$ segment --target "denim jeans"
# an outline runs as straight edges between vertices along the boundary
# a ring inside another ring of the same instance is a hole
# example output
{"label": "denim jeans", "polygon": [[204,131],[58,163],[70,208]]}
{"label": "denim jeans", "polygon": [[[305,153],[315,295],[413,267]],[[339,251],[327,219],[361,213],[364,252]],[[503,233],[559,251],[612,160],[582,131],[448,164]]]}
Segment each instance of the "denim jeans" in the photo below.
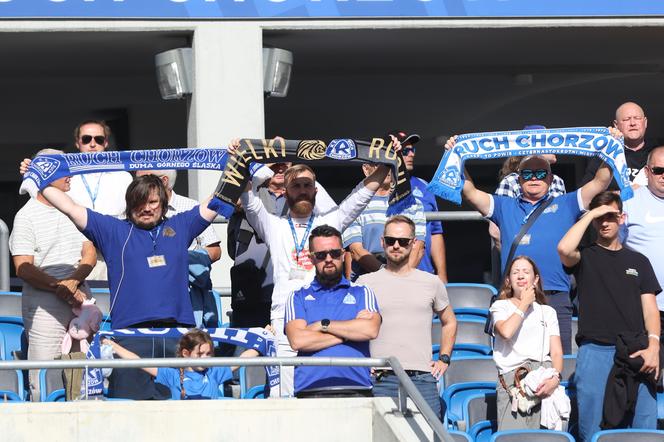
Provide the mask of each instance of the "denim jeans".
{"label": "denim jeans", "polygon": [[[429,372],[411,376],[410,378],[436,415],[441,419],[441,405],[440,398],[437,386],[437,381]],[[378,379],[372,375],[372,381],[374,385],[373,390],[374,397],[391,397],[398,398],[398,390],[399,382],[397,376],[392,374],[387,374]]]}
{"label": "denim jeans", "polygon": [[[614,346],[599,345],[591,343],[582,343],[578,352],[575,377],[578,404],[579,424],[579,441],[589,441],[596,432],[600,431],[600,427],[603,411],[604,394],[608,377],[613,365],[615,350]],[[657,421],[657,407],[654,389],[650,389],[646,384],[640,384],[635,411],[630,428],[647,429],[656,429]]]}

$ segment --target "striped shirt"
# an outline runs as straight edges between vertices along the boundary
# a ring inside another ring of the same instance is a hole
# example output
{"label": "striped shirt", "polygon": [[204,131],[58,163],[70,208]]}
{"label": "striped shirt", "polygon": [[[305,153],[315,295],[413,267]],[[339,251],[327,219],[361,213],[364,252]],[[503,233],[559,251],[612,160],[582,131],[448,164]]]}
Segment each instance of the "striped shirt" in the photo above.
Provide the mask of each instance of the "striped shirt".
{"label": "striped shirt", "polygon": [[9,240],[9,245],[12,256],[34,256],[33,264],[54,278],[60,279],[70,276],[80,262],[83,242],[88,240],[77,229],[70,219],[55,208],[46,205],[33,198],[28,201],[16,214],[12,231]]}
{"label": "striped shirt", "polygon": [[[519,182],[519,175],[516,173],[511,173],[503,178],[500,182],[494,193],[496,195],[505,196],[515,198],[521,196],[521,188]],[[551,185],[548,193],[553,197],[559,196],[565,194],[566,192],[565,184],[562,178],[554,174]]]}

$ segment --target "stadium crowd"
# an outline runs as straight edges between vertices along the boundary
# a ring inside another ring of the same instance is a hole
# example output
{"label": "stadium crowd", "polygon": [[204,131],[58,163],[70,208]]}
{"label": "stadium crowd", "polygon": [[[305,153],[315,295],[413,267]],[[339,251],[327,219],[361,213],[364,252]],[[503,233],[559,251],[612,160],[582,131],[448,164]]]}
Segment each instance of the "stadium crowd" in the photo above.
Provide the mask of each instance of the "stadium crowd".
{"label": "stadium crowd", "polygon": [[[639,105],[629,102],[617,108],[611,135],[624,138],[626,158],[636,196],[623,202],[616,192],[609,168],[593,158],[580,187],[573,192],[550,170],[556,156],[538,155],[507,160],[495,195],[477,189],[467,174],[462,196],[494,225],[492,236],[502,244],[499,295],[487,308],[496,369],[497,429],[567,429],[570,401],[561,383],[565,359],[575,338],[578,348],[574,386],[578,408],[578,437],[587,441],[601,428],[657,428],[656,392],[660,373],[660,342],[664,321],[664,230],[659,224],[664,222],[664,148],[646,144],[647,118]],[[227,251],[236,262],[231,269],[232,327],[269,327],[276,337],[279,356],[397,357],[431,408],[443,419],[439,381],[452,364],[458,321],[445,288],[448,281],[443,227],[439,221],[426,221],[425,212],[437,212],[436,198],[414,174],[418,135],[394,130],[389,136],[409,172],[414,203],[399,215],[387,216],[389,195],[395,183],[389,166],[367,163],[362,166],[365,177],[339,205],[328,196],[310,165],[283,163],[264,165],[268,178],[250,182],[229,221]],[[209,327],[209,270],[222,254],[220,242],[210,225],[217,213],[173,191],[176,171],[139,171],[133,179],[125,171],[85,174],[59,179],[28,202],[17,214],[9,243],[18,277],[23,279],[23,317],[29,344],[28,359],[42,360],[60,357],[61,343],[75,314],[71,311],[92,296],[86,280],[108,279],[112,328]],[[282,370],[279,385],[270,396],[322,397],[377,396],[398,397],[398,379],[391,370],[382,368],[305,366]],[[115,369],[109,379],[108,396],[135,399],[177,399],[216,398],[219,385],[232,378],[231,371],[190,367],[186,369]],[[120,358],[214,355],[212,340],[197,328],[177,342],[164,338],[116,339],[109,344]],[[76,127],[74,145],[81,153],[107,149],[110,131],[104,122],[89,120]],[[37,373],[29,373],[32,401],[39,398]],[[203,283],[193,283],[192,268],[204,264]],[[440,342],[432,342],[432,317],[440,327]],[[573,309],[578,308],[578,333],[572,337]],[[233,154],[240,143],[233,139],[228,150]],[[23,160],[20,171],[24,174],[31,160]],[[453,148],[456,138],[451,137],[445,148]]]}

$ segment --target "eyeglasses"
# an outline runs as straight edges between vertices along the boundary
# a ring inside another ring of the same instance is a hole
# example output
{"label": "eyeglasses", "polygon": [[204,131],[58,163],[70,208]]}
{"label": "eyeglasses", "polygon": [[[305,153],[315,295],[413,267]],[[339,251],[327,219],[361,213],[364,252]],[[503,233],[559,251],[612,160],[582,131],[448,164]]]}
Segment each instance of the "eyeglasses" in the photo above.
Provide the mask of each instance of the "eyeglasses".
{"label": "eyeglasses", "polygon": [[413,147],[405,147],[401,150],[403,157],[407,156],[412,153],[413,155],[416,153],[416,149]]}
{"label": "eyeglasses", "polygon": [[98,136],[84,135],[80,137],[80,141],[85,145],[89,144],[94,139],[95,143],[100,145],[104,144],[106,140],[105,136]]}
{"label": "eyeglasses", "polygon": [[413,238],[399,238],[395,237],[385,236],[384,239],[386,245],[389,246],[394,246],[395,243],[398,242],[400,247],[406,247],[412,242]]}
{"label": "eyeglasses", "polygon": [[652,174],[658,176],[663,174],[664,172],[664,167],[652,167],[648,166],[648,168]]}
{"label": "eyeglasses", "polygon": [[328,253],[332,259],[337,259],[341,257],[343,253],[343,249],[330,249],[332,250],[328,250],[316,252],[312,252],[312,254],[315,258],[317,260],[323,260],[327,257]]}
{"label": "eyeglasses", "polygon": [[538,180],[542,180],[546,178],[549,172],[547,170],[543,169],[531,170],[533,169],[524,169],[519,172],[522,179],[526,181],[532,180],[534,176]]}

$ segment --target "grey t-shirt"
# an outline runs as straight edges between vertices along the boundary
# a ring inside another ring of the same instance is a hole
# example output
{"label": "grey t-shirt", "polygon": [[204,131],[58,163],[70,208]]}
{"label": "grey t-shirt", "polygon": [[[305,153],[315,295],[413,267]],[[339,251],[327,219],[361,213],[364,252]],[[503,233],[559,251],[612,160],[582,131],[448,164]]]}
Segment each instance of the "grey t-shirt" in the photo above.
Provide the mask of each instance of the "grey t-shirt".
{"label": "grey t-shirt", "polygon": [[385,269],[376,272],[363,275],[357,280],[357,284],[368,286],[373,290],[380,306],[382,319],[383,319],[378,337],[370,342],[371,356],[379,358],[391,356],[397,356],[405,370],[431,371],[432,347],[431,335],[432,313],[442,311],[450,304],[445,286],[437,276],[415,269],[406,275],[397,275]]}

